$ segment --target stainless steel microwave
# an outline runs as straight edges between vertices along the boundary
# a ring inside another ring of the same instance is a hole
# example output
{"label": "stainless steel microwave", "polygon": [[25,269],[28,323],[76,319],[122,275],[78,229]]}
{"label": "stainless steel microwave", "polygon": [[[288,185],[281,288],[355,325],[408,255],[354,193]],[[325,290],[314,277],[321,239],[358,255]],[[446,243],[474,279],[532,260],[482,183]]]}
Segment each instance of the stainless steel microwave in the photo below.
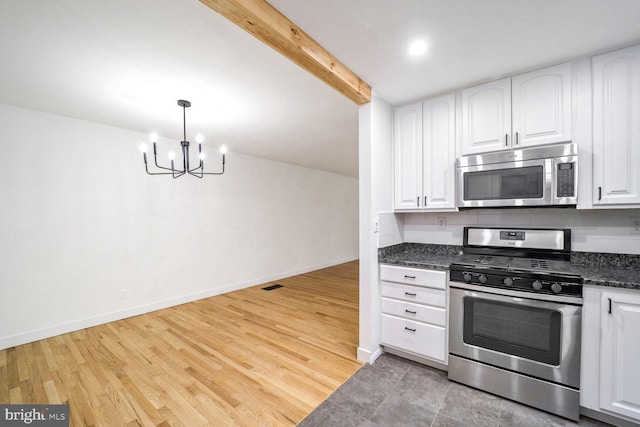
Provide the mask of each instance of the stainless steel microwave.
{"label": "stainless steel microwave", "polygon": [[463,156],[457,159],[457,204],[459,208],[553,206],[569,207],[577,205],[578,161],[578,149],[576,144],[570,143],[557,144],[504,151],[491,152],[475,155]]}

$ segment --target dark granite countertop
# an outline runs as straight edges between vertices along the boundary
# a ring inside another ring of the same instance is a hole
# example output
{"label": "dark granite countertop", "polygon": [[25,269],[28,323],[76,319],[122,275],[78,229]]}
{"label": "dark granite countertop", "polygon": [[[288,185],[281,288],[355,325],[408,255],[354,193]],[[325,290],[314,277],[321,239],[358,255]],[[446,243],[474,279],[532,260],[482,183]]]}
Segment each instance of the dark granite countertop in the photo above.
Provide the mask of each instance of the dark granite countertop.
{"label": "dark granite countertop", "polygon": [[[585,285],[605,286],[640,290],[640,255],[595,253],[589,252],[572,252],[571,261],[576,271],[583,276]],[[462,246],[409,243],[404,243],[378,249],[378,259],[380,263],[390,264],[439,270],[448,270],[451,263],[456,261],[462,255]]]}
{"label": "dark granite countertop", "polygon": [[403,243],[396,245],[378,249],[378,259],[380,263],[392,264],[413,267],[427,268],[435,270],[448,270],[451,263],[460,257],[462,253],[462,246],[409,243]]}

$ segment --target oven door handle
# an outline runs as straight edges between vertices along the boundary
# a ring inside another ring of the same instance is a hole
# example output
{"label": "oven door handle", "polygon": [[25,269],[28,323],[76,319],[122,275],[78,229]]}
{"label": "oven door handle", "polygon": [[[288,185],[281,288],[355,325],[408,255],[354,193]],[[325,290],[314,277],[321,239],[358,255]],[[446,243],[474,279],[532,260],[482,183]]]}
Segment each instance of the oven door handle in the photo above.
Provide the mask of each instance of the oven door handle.
{"label": "oven door handle", "polygon": [[498,296],[524,298],[530,300],[535,300],[546,301],[554,303],[565,303],[582,306],[584,300],[580,297],[557,295],[553,295],[537,293],[532,293],[520,291],[476,285],[458,282],[450,282],[450,288],[456,288],[466,290],[475,291]]}

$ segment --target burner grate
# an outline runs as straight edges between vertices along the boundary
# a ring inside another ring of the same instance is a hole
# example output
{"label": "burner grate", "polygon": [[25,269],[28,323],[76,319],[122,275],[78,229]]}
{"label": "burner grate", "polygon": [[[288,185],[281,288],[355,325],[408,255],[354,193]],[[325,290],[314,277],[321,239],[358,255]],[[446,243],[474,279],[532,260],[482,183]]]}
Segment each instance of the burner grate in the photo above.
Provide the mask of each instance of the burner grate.
{"label": "burner grate", "polygon": [[548,270],[550,267],[547,261],[542,259],[529,259],[530,268],[535,269],[539,269]]}

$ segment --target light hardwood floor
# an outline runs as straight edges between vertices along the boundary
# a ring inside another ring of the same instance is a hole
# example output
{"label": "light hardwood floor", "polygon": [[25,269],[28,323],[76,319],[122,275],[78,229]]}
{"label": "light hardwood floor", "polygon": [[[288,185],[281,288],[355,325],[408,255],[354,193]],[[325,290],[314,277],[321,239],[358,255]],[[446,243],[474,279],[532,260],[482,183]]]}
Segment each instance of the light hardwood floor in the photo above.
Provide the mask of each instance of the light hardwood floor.
{"label": "light hardwood floor", "polygon": [[0,403],[69,403],[72,426],[152,426],[288,426],[295,425],[361,367],[355,357],[358,341],[358,262],[352,262],[277,281],[285,287],[270,291],[261,290],[266,284],[43,340],[0,351]]}

